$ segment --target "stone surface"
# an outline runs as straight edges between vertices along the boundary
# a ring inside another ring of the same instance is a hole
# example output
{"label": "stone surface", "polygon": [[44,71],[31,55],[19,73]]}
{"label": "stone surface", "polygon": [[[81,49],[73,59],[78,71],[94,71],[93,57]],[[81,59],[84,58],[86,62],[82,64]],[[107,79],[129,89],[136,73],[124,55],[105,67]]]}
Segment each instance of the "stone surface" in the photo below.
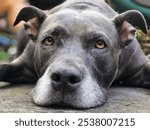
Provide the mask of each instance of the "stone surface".
{"label": "stone surface", "polygon": [[60,108],[42,107],[36,106],[32,101],[30,93],[31,90],[34,85],[11,85],[4,83],[0,82],[0,112],[26,112],[30,112],[28,113],[35,112],[39,112],[43,113],[48,112],[52,113],[52,112],[56,113],[65,112],[69,112],[75,113],[75,112],[79,113],[81,112],[86,113],[84,112],[89,112],[96,113],[94,112],[103,113],[111,113],[111,112],[116,113],[129,112],[127,113],[134,112],[150,112],[150,90],[146,89],[139,88],[125,87],[114,87],[109,89],[108,95],[108,99],[106,103],[103,106],[91,109],[85,110],[79,110],[68,108]]}

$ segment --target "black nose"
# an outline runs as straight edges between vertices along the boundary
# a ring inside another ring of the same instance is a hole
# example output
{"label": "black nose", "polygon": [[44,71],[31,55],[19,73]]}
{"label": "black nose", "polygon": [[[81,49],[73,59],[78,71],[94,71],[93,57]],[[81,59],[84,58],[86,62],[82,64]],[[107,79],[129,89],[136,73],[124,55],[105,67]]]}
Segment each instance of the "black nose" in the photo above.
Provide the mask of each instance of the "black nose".
{"label": "black nose", "polygon": [[70,92],[76,89],[79,85],[82,79],[82,75],[81,75],[80,71],[76,70],[71,70],[67,69],[61,70],[63,69],[55,71],[51,74],[51,76],[50,77],[52,81],[52,85],[55,90],[57,91],[66,92]]}

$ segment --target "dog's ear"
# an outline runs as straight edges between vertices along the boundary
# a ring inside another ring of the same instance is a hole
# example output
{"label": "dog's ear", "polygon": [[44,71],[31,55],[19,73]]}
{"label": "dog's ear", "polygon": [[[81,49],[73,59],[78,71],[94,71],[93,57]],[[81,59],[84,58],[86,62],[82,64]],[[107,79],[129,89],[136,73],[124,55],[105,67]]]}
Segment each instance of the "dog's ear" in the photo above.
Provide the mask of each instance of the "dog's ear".
{"label": "dog's ear", "polygon": [[136,29],[135,28],[137,27],[143,31],[143,32],[147,34],[147,24],[145,19],[143,15],[138,11],[134,10],[129,10],[131,11],[127,11],[114,17],[113,20],[115,24],[119,34],[121,43],[124,43],[124,46],[127,45],[133,41]]}
{"label": "dog's ear", "polygon": [[34,40],[37,38],[38,33],[41,23],[45,20],[46,16],[46,14],[41,10],[35,7],[31,6],[29,7],[25,7],[22,9],[21,10],[16,18],[15,23],[14,21],[14,26],[18,24],[21,21],[25,21],[24,27],[28,34],[31,39]]}

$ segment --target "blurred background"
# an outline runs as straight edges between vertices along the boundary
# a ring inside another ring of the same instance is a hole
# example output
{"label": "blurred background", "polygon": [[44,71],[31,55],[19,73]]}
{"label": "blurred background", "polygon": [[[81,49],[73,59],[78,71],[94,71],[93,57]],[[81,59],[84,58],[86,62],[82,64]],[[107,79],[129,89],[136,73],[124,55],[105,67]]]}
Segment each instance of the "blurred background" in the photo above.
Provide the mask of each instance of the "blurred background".
{"label": "blurred background", "polygon": [[113,9],[120,13],[121,13],[128,10],[134,10],[132,9],[140,11],[144,16],[146,19],[148,26],[149,30],[147,35],[141,32],[141,30],[137,30],[136,32],[136,36],[141,45],[142,48],[145,54],[148,55],[150,54],[150,0],[106,0],[107,3],[110,4]]}
{"label": "blurred background", "polygon": [[[23,7],[32,5],[37,7],[43,10],[44,11],[46,11],[61,3],[65,1],[66,0],[0,0],[0,61],[5,60],[7,61],[12,59],[13,55],[15,55],[17,42],[16,39],[16,35],[19,29],[22,28],[23,24],[24,23],[21,23],[15,27],[13,27],[13,24],[18,13]],[[115,10],[119,13],[121,13],[125,11],[133,9],[138,10],[145,16],[149,29],[150,29],[150,0],[106,0],[107,3]],[[147,35],[142,33],[139,29],[138,31],[137,29],[136,36],[140,43],[142,47],[142,48],[146,55],[150,54],[150,30],[149,31]]]}

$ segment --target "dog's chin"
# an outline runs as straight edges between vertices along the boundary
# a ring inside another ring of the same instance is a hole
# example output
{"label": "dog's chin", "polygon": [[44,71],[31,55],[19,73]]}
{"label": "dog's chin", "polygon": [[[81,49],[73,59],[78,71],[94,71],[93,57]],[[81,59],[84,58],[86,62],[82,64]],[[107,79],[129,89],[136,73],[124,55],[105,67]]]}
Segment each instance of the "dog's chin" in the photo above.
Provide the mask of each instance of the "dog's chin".
{"label": "dog's chin", "polygon": [[36,105],[44,107],[56,108],[60,108],[75,109],[89,109],[101,106],[102,105],[106,102],[106,99],[105,94],[101,95],[101,94],[96,95],[95,98],[90,98],[90,94],[89,97],[84,97],[76,96],[74,93],[66,95],[63,95],[59,93],[56,93],[51,96],[46,97],[44,98],[40,98],[43,96],[33,96],[33,101]]}
{"label": "dog's chin", "polygon": [[79,98],[77,99],[75,95],[73,98],[72,94],[69,98],[67,97],[66,99],[66,96],[59,95],[58,97],[54,99],[54,98],[51,100],[47,98],[43,99],[44,100],[39,100],[39,98],[33,98],[33,102],[37,105],[42,107],[46,107],[60,109],[79,109],[77,110],[89,109],[99,107],[105,103],[106,102],[106,98],[105,96],[101,97],[103,96],[100,97],[96,100],[92,100],[88,98],[87,100],[85,97],[85,100],[80,100]]}
{"label": "dog's chin", "polygon": [[60,102],[59,102],[47,105],[45,103],[44,107],[47,107],[57,109],[68,109],[66,110],[71,109],[69,110],[74,109],[82,110],[80,109],[85,109],[87,108],[78,107],[68,103],[66,103],[62,101]]}
{"label": "dog's chin", "polygon": [[80,92],[74,92],[63,95],[62,93],[58,92],[50,92],[44,91],[48,93],[49,94],[43,93],[36,93],[40,91],[36,91],[38,89],[34,89],[35,91],[32,91],[32,97],[33,101],[36,105],[45,107],[60,108],[77,109],[88,109],[98,107],[102,105],[106,102],[106,98],[107,98],[105,93],[96,91],[98,93],[93,93],[93,94],[86,91],[84,94]]}
{"label": "dog's chin", "polygon": [[58,109],[66,109],[69,110],[67,109],[73,110],[71,109],[81,110],[90,109],[102,106],[105,102],[101,102],[100,104],[97,104],[93,106],[86,106],[85,108],[85,105],[72,104],[63,102],[64,101],[59,101],[61,102],[58,102],[50,104],[46,103],[48,104],[38,104],[34,102],[35,104],[41,107],[51,108]]}

